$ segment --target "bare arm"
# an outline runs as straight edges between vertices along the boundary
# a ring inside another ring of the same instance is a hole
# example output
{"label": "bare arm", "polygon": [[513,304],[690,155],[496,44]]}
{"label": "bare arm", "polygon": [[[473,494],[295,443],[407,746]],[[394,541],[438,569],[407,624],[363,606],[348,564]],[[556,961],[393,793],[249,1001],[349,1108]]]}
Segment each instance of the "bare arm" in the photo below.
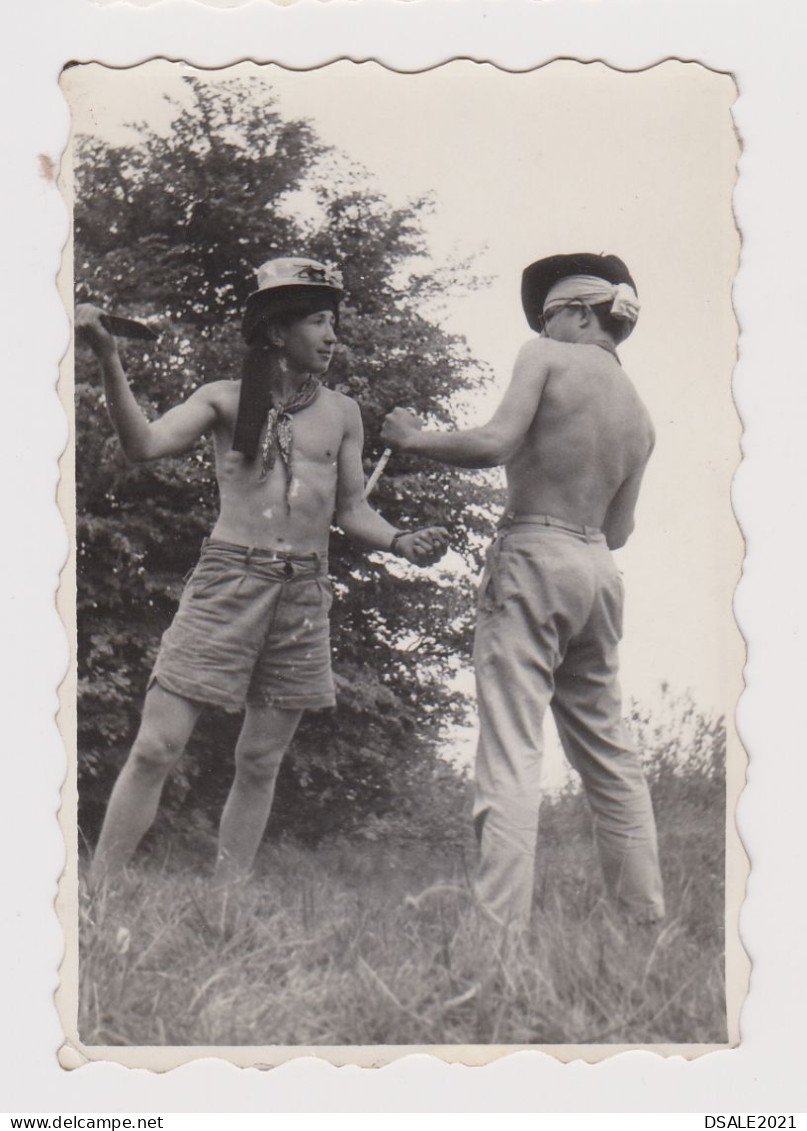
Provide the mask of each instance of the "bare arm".
{"label": "bare arm", "polygon": [[216,421],[216,409],[208,386],[201,387],[183,403],[170,410],[153,423],[147,420],[131,390],[122,367],[115,340],[99,323],[100,311],[87,303],[76,308],[75,330],[92,348],[101,366],[107,410],[126,456],[134,462],[153,460],[162,456],[177,455],[187,452]]}
{"label": "bare arm", "polygon": [[[364,438],[361,417],[357,404],[345,399],[346,426],[339,453],[336,522],[349,537],[372,549],[391,550],[393,540],[399,531],[371,508],[364,495],[364,480],[361,458]],[[404,534],[396,543],[396,550],[414,564],[426,565],[441,558],[447,546],[447,533],[440,527]]]}
{"label": "bare arm", "polygon": [[550,369],[547,343],[542,340],[531,340],[521,350],[516,361],[511,382],[491,421],[480,427],[452,432],[422,431],[419,420],[403,409],[395,409],[386,419],[381,433],[383,441],[393,449],[434,459],[453,466],[476,468],[492,467],[507,463],[522,443],[537,411]]}
{"label": "bare arm", "polygon": [[625,545],[634,529],[635,523],[634,517],[642,480],[647,465],[646,461],[623,481],[610,503],[603,522],[603,529],[609,549],[618,549]]}

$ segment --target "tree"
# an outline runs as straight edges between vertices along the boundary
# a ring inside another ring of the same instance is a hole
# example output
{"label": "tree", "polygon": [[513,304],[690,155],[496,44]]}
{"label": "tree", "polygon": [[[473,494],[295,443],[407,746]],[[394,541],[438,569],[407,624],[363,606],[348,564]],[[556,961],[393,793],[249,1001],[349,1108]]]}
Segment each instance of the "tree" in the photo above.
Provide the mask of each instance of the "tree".
{"label": "tree", "polygon": [[[283,121],[271,94],[241,81],[214,84],[189,78],[190,103],[179,105],[167,137],[140,125],[128,146],[82,137],[76,144],[75,264],[77,296],[159,322],[165,330],[154,348],[127,347],[125,359],[131,384],[146,414],[159,414],[207,380],[239,376],[241,307],[257,264],[273,255],[303,254],[340,264],[348,290],[340,330],[343,343],[328,380],[359,401],[365,423],[367,471],[380,454],[379,423],[392,405],[401,402],[444,424],[452,419],[452,396],[479,384],[485,375],[462,339],[443,330],[434,314],[440,294],[457,282],[460,265],[436,271],[429,262],[421,222],[427,199],[396,208],[368,186],[367,177],[326,148],[305,121]],[[336,533],[332,539],[332,570],[337,596],[332,620],[339,707],[305,719],[278,782],[273,827],[312,837],[366,827],[367,818],[422,813],[432,779],[447,782],[438,750],[445,727],[462,716],[464,702],[446,686],[457,659],[467,655],[473,600],[468,580],[419,574],[361,550]],[[80,779],[84,822],[91,832],[135,728],[150,666],[202,540],[214,521],[216,492],[210,449],[203,441],[189,456],[131,467],[123,457],[105,414],[102,393],[92,359],[80,350],[76,362],[78,623]],[[393,523],[441,523],[451,528],[454,546],[467,556],[477,555],[489,499],[472,477],[397,457],[374,502]],[[217,812],[229,784],[236,719],[211,714],[169,791],[169,803],[189,817]],[[314,200],[313,214],[300,215],[300,200]]]}

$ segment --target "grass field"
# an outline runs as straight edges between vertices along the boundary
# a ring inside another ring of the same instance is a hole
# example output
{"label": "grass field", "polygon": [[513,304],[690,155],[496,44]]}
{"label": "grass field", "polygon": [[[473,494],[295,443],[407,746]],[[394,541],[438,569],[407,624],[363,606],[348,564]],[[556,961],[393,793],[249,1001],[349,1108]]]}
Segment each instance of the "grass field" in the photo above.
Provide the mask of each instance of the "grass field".
{"label": "grass field", "polygon": [[723,939],[724,822],[721,773],[712,760],[717,730],[689,761],[665,745],[650,764],[669,914],[661,927],[637,928],[622,922],[604,901],[585,802],[571,790],[543,807],[536,882],[536,914],[532,935],[521,943],[504,944],[492,937],[470,901],[468,879],[473,845],[331,843],[312,850],[290,844],[269,844],[262,851],[254,880],[226,907],[213,902],[200,866],[200,848],[212,859],[213,841],[177,847],[161,865],[158,851],[137,864],[121,888],[83,897],[80,912],[80,1036],[87,1045],[402,1045],[411,1044],[718,1043],[726,1041]]}

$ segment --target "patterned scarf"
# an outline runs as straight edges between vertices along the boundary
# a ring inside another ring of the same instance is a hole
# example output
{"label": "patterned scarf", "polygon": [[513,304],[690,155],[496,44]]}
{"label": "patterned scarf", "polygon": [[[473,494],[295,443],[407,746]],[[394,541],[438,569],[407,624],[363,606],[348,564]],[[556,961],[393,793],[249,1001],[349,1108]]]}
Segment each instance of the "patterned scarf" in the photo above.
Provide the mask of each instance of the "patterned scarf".
{"label": "patterned scarf", "polygon": [[290,498],[290,491],[293,475],[293,425],[292,416],[312,403],[318,395],[320,384],[313,376],[309,376],[298,391],[285,402],[277,402],[271,395],[266,418],[266,428],[261,447],[261,464],[260,479],[264,479],[273,468],[279,455],[286,474],[285,496],[287,511],[291,511]]}

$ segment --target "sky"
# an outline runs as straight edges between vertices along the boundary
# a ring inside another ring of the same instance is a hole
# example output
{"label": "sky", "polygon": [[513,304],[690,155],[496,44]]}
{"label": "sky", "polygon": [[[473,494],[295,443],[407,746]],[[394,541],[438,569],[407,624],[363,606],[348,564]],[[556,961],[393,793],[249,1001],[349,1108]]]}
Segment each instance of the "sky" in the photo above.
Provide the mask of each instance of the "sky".
{"label": "sky", "polygon": [[740,250],[730,202],[739,150],[730,116],[735,87],[728,76],[674,61],[637,73],[622,73],[597,63],[556,62],[534,71],[515,73],[464,60],[413,75],[390,71],[375,63],[341,62],[309,72],[250,64],[206,73],[164,60],[121,71],[87,65],[67,71],[62,84],[72,106],[74,128],[115,139],[127,122],[146,119],[160,129],[170,129],[171,111],[163,95],[182,96],[182,74],[203,74],[216,83],[236,73],[275,92],[284,115],[308,118],[321,138],[364,166],[382,191],[396,204],[431,191],[436,207],[425,223],[434,262],[474,255],[474,273],[487,279],[485,287],[449,299],[447,321],[494,370],[492,386],[468,406],[468,423],[481,423],[491,414],[509,379],[515,354],[530,334],[519,303],[520,273],[534,259],[559,252],[614,252],[626,261],[637,284],[642,311],[634,333],[619,353],[655,421],[657,441],[638,508],[636,532],[618,556],[627,591],[621,679],[626,696],[650,702],[664,683],[675,692],[687,690],[709,711],[732,713],[739,692],[743,652],[730,609],[743,549],[730,504],[730,479],[739,460],[740,425],[730,393],[737,338],[730,292]]}

